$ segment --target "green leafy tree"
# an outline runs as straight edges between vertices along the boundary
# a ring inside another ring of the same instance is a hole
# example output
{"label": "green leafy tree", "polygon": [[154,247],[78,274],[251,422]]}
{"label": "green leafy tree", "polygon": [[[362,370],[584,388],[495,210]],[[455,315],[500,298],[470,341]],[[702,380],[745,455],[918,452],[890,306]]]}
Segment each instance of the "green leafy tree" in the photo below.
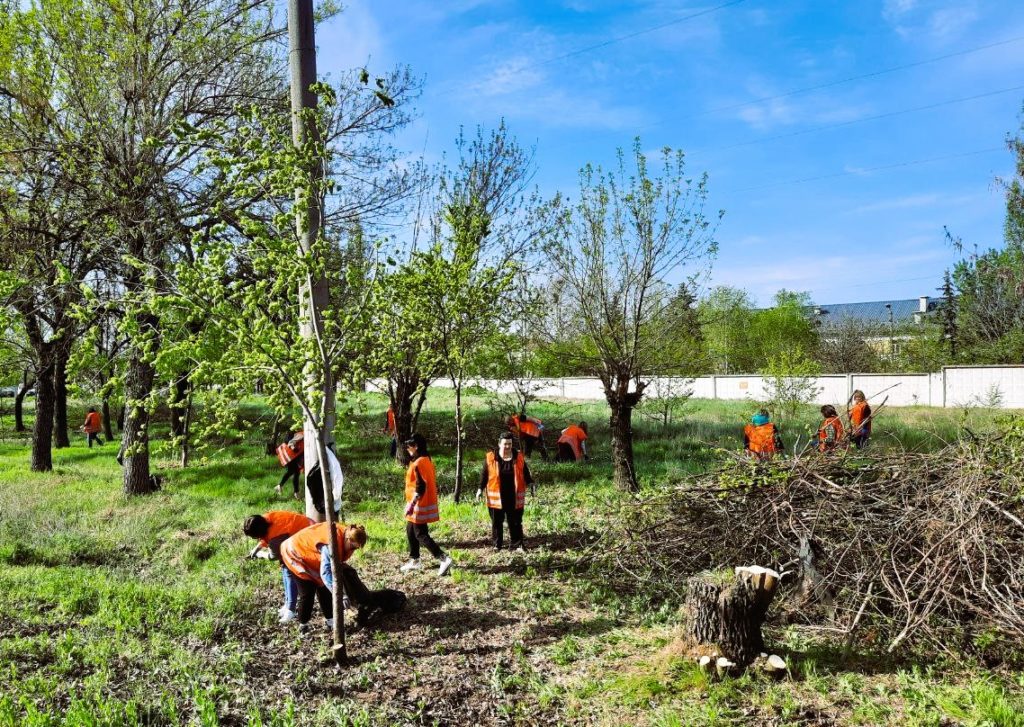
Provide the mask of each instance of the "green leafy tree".
{"label": "green leafy tree", "polygon": [[586,345],[578,355],[584,370],[600,378],[611,413],[612,451],[615,482],[621,489],[636,490],[639,486],[634,465],[632,415],[651,379],[671,367],[658,335],[663,329],[666,306],[675,287],[692,282],[694,267],[703,268],[717,250],[713,235],[717,216],[707,217],[704,210],[707,194],[707,176],[695,180],[687,175],[682,152],[663,151],[661,174],[652,177],[638,138],[628,158],[620,149],[616,166],[610,171],[588,165],[580,171],[579,200],[565,208],[549,246],[550,262],[564,281],[564,314]]}

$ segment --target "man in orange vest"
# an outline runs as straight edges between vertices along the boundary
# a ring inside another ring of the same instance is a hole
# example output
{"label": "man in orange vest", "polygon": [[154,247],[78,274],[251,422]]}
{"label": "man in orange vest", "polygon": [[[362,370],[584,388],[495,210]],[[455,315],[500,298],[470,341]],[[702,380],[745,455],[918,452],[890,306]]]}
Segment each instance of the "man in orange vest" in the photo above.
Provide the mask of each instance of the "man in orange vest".
{"label": "man in orange vest", "polygon": [[104,445],[103,441],[99,436],[102,426],[101,416],[94,407],[90,407],[86,416],[82,427],[82,431],[87,434],[88,447],[91,448],[94,441],[99,445]]}
{"label": "man in orange vest", "polygon": [[423,567],[420,561],[420,546],[425,547],[439,562],[437,574],[441,576],[445,575],[453,564],[452,558],[445,554],[429,534],[429,523],[439,521],[439,511],[435,469],[427,450],[427,444],[424,436],[417,433],[405,442],[409,458],[404,490],[406,506],[405,510],[406,530],[410,559],[400,569],[403,573],[418,570]]}
{"label": "man in orange vest", "polygon": [[844,428],[835,408],[831,405],[823,405],[820,410],[824,420],[818,431],[818,449],[822,452],[830,452],[835,450],[844,444]]}
{"label": "man in orange vest", "polygon": [[478,501],[485,491],[492,524],[492,540],[495,551],[503,547],[503,522],[507,519],[510,539],[510,549],[524,551],[523,516],[527,488],[533,480],[523,454],[513,448],[512,433],[506,432],[499,437],[497,449],[487,453],[481,475],[477,496]]}
{"label": "man in orange vest", "polygon": [[[246,519],[243,525],[244,534],[259,541],[249,555],[250,558],[266,558],[280,561],[280,548],[283,542],[300,531],[316,523],[303,514],[288,511],[270,511],[261,515],[253,515]],[[298,587],[290,576],[287,568],[282,564],[282,575],[285,593],[285,601],[279,612],[280,623],[288,623],[296,618],[295,612],[298,595]]]}
{"label": "man in orange vest", "polygon": [[744,428],[744,447],[751,457],[759,461],[764,461],[772,458],[776,452],[783,452],[783,444],[778,430],[770,420],[770,415],[766,409],[761,409]]}
{"label": "man in orange vest", "polygon": [[555,462],[579,462],[588,457],[586,447],[586,441],[588,437],[587,423],[581,421],[578,425],[572,423],[562,431],[557,443],[558,450],[555,458]]}
{"label": "man in orange vest", "polygon": [[[297,615],[300,628],[304,630],[312,615],[314,595],[318,602],[329,628],[333,628],[333,612],[332,595],[335,585],[330,552],[330,534],[328,522],[321,522],[303,529],[283,542],[280,548],[281,559],[298,590],[298,608]],[[363,526],[336,523],[341,563],[333,565],[342,583],[346,596],[362,608],[371,607],[373,600],[371,594],[358,577],[357,573],[346,563],[355,551],[365,545],[367,537]]]}
{"label": "man in orange vest", "polygon": [[862,390],[855,390],[852,395],[853,406],[847,411],[850,422],[850,438],[857,449],[863,449],[867,444],[871,434],[872,416],[872,411]]}
{"label": "man in orange vest", "polygon": [[523,412],[507,417],[506,424],[514,435],[518,436],[527,460],[531,457],[534,447],[540,450],[543,460],[548,461],[548,455],[543,437],[544,426],[542,420],[528,416]]}

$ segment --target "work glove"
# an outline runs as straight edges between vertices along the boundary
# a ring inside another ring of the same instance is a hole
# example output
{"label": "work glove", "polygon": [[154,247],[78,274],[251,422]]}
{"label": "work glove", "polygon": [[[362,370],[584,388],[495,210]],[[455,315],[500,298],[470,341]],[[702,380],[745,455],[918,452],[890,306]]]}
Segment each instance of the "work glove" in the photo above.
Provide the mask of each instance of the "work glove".
{"label": "work glove", "polygon": [[482,488],[476,491],[476,493],[475,497],[476,501],[480,501],[482,497],[482,492],[483,492]]}
{"label": "work glove", "polygon": [[406,506],[405,511],[405,515],[407,516],[412,515],[415,506],[415,502],[411,502]]}

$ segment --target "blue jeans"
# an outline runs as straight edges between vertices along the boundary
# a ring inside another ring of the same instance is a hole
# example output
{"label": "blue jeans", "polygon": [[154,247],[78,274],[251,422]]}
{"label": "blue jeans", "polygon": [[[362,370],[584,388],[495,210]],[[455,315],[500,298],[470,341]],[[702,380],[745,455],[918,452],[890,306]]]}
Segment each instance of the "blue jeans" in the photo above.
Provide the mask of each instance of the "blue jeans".
{"label": "blue jeans", "polygon": [[294,612],[296,607],[299,589],[295,578],[286,567],[282,567],[282,575],[284,587],[284,606]]}

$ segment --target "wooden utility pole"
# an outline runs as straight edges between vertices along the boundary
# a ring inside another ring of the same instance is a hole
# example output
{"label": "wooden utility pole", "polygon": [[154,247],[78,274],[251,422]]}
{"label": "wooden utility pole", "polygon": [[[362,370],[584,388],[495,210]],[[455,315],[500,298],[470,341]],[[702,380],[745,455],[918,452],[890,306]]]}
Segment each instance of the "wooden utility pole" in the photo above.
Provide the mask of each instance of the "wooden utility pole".
{"label": "wooden utility pole", "polygon": [[[319,464],[329,530],[334,582],[333,605],[334,618],[333,637],[335,659],[340,666],[347,659],[344,633],[343,584],[338,576],[341,570],[340,546],[335,526],[336,516],[333,499],[333,485],[326,445],[331,444],[335,420],[335,402],[330,360],[323,334],[323,312],[328,305],[329,291],[326,279],[308,276],[302,288],[303,311],[301,329],[303,338],[312,340],[319,354],[316,366],[311,367],[310,375],[316,378],[315,384],[322,404],[318,412],[312,406],[304,418],[305,460],[307,476],[311,468],[311,453],[315,450]],[[313,5],[312,0],[288,0],[290,91],[293,143],[301,149],[318,140],[315,113],[317,98],[312,88],[317,80]],[[300,256],[313,252],[320,231],[321,215],[320,183],[325,165],[319,154],[309,159],[307,184],[296,189],[296,229]],[[318,521],[324,519],[314,506],[309,487],[306,487],[306,515]]]}

